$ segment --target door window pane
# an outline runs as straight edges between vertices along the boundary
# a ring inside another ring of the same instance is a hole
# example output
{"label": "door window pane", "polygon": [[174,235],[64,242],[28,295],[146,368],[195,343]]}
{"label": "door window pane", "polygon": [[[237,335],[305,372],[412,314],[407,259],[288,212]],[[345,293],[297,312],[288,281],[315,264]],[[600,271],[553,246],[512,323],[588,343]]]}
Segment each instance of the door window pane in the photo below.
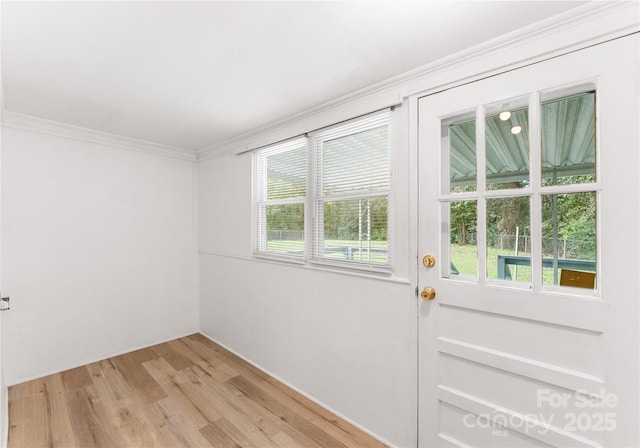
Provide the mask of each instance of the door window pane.
{"label": "door window pane", "polygon": [[593,289],[596,269],[596,252],[597,248],[596,231],[596,192],[588,192],[542,196],[542,232],[543,264],[543,284],[580,287]]}
{"label": "door window pane", "polygon": [[542,157],[542,185],[569,184],[595,182],[596,166],[595,99],[595,92],[588,92],[543,102],[541,107]]}
{"label": "door window pane", "polygon": [[455,122],[445,127],[449,143],[449,192],[451,193],[476,190],[477,172],[476,145],[476,124],[475,119],[467,119],[461,121]]}
{"label": "door window pane", "polygon": [[487,199],[487,278],[519,281],[529,283],[531,282],[530,201],[530,197],[511,197],[505,198]]}
{"label": "door window pane", "polygon": [[443,216],[449,216],[449,224],[448,229],[444,227],[442,228],[448,230],[444,247],[449,247],[449,263],[442,266],[443,275],[447,277],[459,275],[476,278],[478,277],[478,266],[477,259],[478,255],[477,246],[477,200],[466,200],[464,201],[456,201],[449,203],[443,203]]}
{"label": "door window pane", "polygon": [[511,188],[523,188],[529,185],[529,128],[528,107],[521,107],[515,108],[505,105],[498,108],[492,107],[488,108],[485,125],[486,161],[486,186],[487,190]]}
{"label": "door window pane", "polygon": [[[441,193],[452,195],[441,200],[441,275],[446,278],[475,279],[485,277],[492,284],[506,281],[532,285],[532,225],[536,235],[542,234],[542,241],[535,241],[535,248],[543,247],[541,253],[536,250],[536,268],[542,261],[542,270],[537,269],[536,284],[590,288],[595,288],[596,256],[596,192],[569,193],[574,187],[565,189],[561,186],[595,183],[596,179],[596,156],[595,93],[592,86],[582,85],[560,93],[556,91],[531,95],[486,105],[484,117],[477,117],[475,112],[462,113],[442,121],[441,134],[443,147]],[[535,149],[530,148],[529,135],[530,128],[529,104],[538,98],[542,99],[535,129],[540,128],[541,138]],[[487,217],[480,230],[486,238],[486,274],[479,271],[477,239],[479,212]],[[484,181],[478,175],[476,131],[481,124],[484,119],[485,156]],[[530,160],[541,162],[541,184],[531,185]],[[541,216],[541,221],[531,222],[532,196],[541,207],[534,216]],[[459,201],[456,193],[468,193]],[[554,186],[553,193],[545,187]]]}

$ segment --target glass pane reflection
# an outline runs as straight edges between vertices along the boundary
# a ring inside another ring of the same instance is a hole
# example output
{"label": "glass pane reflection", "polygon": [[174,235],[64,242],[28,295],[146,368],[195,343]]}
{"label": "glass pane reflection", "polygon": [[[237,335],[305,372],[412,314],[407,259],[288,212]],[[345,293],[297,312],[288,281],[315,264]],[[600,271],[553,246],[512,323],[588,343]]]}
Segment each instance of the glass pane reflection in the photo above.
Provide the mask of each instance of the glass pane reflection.
{"label": "glass pane reflection", "polygon": [[485,135],[486,143],[486,184],[488,190],[511,188],[522,188],[528,186],[529,180],[529,134],[528,107],[513,110],[503,109],[498,113],[487,115]]}
{"label": "glass pane reflection", "polygon": [[508,197],[510,198],[487,199],[487,278],[494,279],[512,280],[529,283],[531,282],[531,269],[530,264],[531,258],[530,223],[530,197]]}
{"label": "glass pane reflection", "polygon": [[478,265],[477,260],[478,256],[477,243],[477,200],[466,200],[464,201],[456,201],[443,204],[443,216],[449,216],[448,234],[446,235],[449,248],[449,265],[442,267],[444,276],[455,275],[478,278]]}
{"label": "glass pane reflection", "polygon": [[542,153],[542,185],[550,185],[584,183],[595,182],[596,166],[595,96],[595,92],[589,92],[544,102],[541,107]]}
{"label": "glass pane reflection", "polygon": [[571,271],[573,276],[585,278],[591,277],[592,282],[596,271],[596,252],[597,248],[596,229],[596,192],[552,195],[542,195],[542,239],[543,261],[543,284],[593,288],[594,284],[585,287],[584,283],[576,284],[571,282],[571,277],[562,281],[563,271]]}
{"label": "glass pane reflection", "polygon": [[476,124],[474,119],[452,124],[448,127],[450,168],[450,173],[449,177],[450,181],[449,191],[452,193],[476,190],[477,172],[476,149]]}

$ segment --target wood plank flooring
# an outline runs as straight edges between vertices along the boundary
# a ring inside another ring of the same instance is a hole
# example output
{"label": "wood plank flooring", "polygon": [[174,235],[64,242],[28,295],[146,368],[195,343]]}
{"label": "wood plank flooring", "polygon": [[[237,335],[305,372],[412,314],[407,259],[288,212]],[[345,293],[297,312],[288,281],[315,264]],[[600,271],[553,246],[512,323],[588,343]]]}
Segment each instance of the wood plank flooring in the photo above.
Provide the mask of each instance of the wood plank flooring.
{"label": "wood plank flooring", "polygon": [[328,447],[335,448],[358,447],[383,447],[381,443],[199,334],[189,336],[14,386],[9,388],[9,448],[40,447],[219,447],[224,448],[253,447]]}

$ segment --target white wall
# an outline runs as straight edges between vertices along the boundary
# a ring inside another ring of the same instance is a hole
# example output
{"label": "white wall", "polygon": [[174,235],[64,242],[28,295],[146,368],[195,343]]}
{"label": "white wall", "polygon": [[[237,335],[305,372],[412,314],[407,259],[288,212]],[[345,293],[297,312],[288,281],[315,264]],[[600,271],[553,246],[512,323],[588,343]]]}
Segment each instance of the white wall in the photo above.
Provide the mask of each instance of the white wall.
{"label": "white wall", "polygon": [[3,343],[6,381],[9,385],[198,331],[197,256],[194,239],[195,199],[195,168],[192,162],[15,129],[5,128],[2,134],[2,292],[11,295],[11,310],[3,316]]}
{"label": "white wall", "polygon": [[[394,164],[396,170],[394,198],[396,262],[394,278],[372,278],[260,261],[251,258],[251,170],[250,155],[225,155],[200,163],[198,176],[199,216],[200,309],[198,323],[197,266],[193,240],[194,192],[193,163],[7,128],[2,135],[2,290],[12,296],[12,310],[4,316],[2,332],[7,384],[15,383],[196,331],[199,325],[203,333],[395,446],[416,446],[417,384],[416,273],[415,211],[417,178],[410,168],[416,166],[416,122],[404,108]],[[417,93],[437,91],[531,61],[547,58],[585,45],[618,27],[619,17],[632,17],[623,10],[608,21],[586,15],[559,33],[513,35],[406,77],[353,95],[327,108],[234,142],[235,147],[267,143],[377,109]]]}
{"label": "white wall", "polygon": [[[201,332],[380,438],[398,446],[416,446],[416,296],[408,278],[408,200],[399,200],[395,209],[399,231],[396,251],[398,268],[393,278],[376,278],[257,260],[251,258],[251,155],[245,154],[219,157],[201,164],[199,177],[200,255],[201,289],[200,322]],[[408,183],[406,174],[397,182],[396,190],[406,193]],[[399,173],[406,173],[407,163],[405,157],[397,156],[396,161],[403,160]]]}
{"label": "white wall", "polygon": [[[7,446],[8,438],[8,394],[5,382],[2,346],[2,316],[0,316],[0,447],[4,448]],[[2,183],[1,171],[2,161],[2,129],[0,125],[0,197],[1,199]],[[3,84],[2,77],[1,57],[0,60],[0,105],[4,105],[4,93],[2,89]],[[1,254],[2,242],[1,238],[2,220],[2,211],[0,206],[0,273],[2,272]],[[2,280],[0,274],[0,291],[2,290]],[[2,6],[0,3],[0,21],[1,17]],[[0,47],[1,45],[1,37],[0,39]]]}
{"label": "white wall", "polygon": [[[560,18],[537,29],[528,29],[482,45],[420,70],[372,87],[232,141],[223,146],[202,151],[199,175],[200,321],[201,332],[394,446],[409,447],[417,445],[417,300],[413,291],[417,284],[417,202],[418,178],[416,170],[418,155],[416,98],[596,43],[604,39],[623,35],[637,28],[637,21],[629,12],[630,5],[617,3],[604,12],[586,11],[584,15]],[[396,110],[397,139],[394,156],[394,226],[392,234],[395,246],[394,277],[389,279],[371,278],[257,260],[251,257],[252,222],[251,209],[251,156],[229,154],[291,137],[398,102],[404,98],[404,105]]]}
{"label": "white wall", "polygon": [[[5,382],[3,355],[2,346],[3,348],[2,331],[2,315],[0,315],[0,447],[4,448],[7,446],[8,438],[8,394]],[[2,185],[1,178],[2,156],[2,128],[0,125],[0,197],[1,199]],[[2,211],[0,206],[0,273],[2,272],[2,265],[1,261],[2,251],[1,252],[2,244],[1,236],[2,222]],[[2,280],[0,274],[0,291],[2,290]],[[0,71],[0,77],[1,79],[1,69]],[[0,86],[2,85],[0,78]],[[0,97],[0,105],[2,101]]]}

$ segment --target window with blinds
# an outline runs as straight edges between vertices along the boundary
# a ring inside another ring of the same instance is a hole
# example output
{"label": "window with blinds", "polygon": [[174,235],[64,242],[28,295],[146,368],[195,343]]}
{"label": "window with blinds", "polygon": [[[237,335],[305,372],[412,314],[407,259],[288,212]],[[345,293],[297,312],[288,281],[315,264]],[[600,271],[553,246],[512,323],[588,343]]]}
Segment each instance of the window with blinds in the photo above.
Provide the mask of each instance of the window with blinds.
{"label": "window with blinds", "polygon": [[[386,111],[321,130],[301,138],[261,149],[255,155],[256,172],[255,214],[256,218],[255,255],[364,269],[388,271],[390,264],[389,227],[391,179],[391,111]],[[312,163],[308,170],[307,161]]]}
{"label": "window with blinds", "polygon": [[263,149],[257,153],[256,158],[257,189],[255,206],[256,220],[256,232],[255,251],[260,254],[278,254],[303,259],[305,252],[304,238],[305,220],[305,203],[307,196],[307,138],[300,138],[295,140]]}
{"label": "window with blinds", "polygon": [[314,261],[379,266],[389,265],[388,217],[389,213],[390,178],[391,112],[384,112],[321,131],[312,135],[314,158],[315,195],[314,199],[313,256]]}

